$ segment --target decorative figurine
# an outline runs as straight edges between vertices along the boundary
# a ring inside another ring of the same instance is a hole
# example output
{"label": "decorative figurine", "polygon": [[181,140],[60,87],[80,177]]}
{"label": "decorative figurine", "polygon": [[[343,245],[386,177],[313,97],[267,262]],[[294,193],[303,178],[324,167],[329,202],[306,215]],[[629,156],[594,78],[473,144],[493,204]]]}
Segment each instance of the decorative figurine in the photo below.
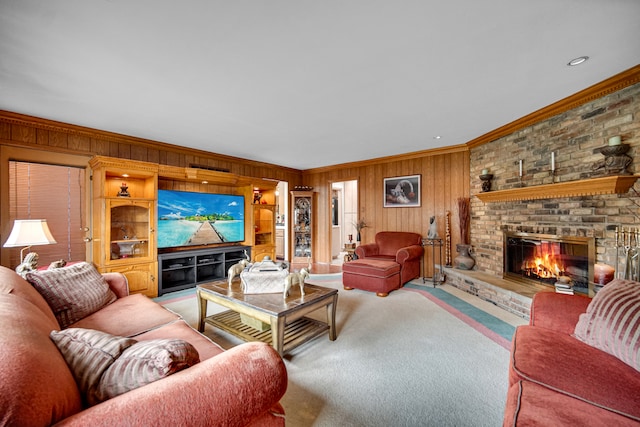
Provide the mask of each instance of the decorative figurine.
{"label": "decorative figurine", "polygon": [[592,167],[593,171],[604,172],[605,175],[630,175],[631,173],[627,169],[633,162],[633,158],[627,154],[630,148],[630,144],[620,144],[616,145],[610,145],[599,148],[600,153],[606,158],[597,162]]}
{"label": "decorative figurine", "polygon": [[118,192],[117,196],[120,197],[130,197],[130,195],[128,191],[128,187],[126,183],[124,182],[122,182],[122,184],[120,188],[120,192]]}
{"label": "decorative figurine", "polygon": [[289,291],[292,285],[297,284],[299,285],[301,295],[303,296],[305,295],[304,290],[304,284],[305,280],[309,277],[308,271],[304,268],[302,268],[299,273],[291,273],[286,277],[285,282],[285,286],[283,296],[285,299],[289,295]]}
{"label": "decorative figurine", "polygon": [[26,278],[26,274],[32,271],[37,271],[37,265],[39,258],[38,254],[34,252],[29,252],[24,258],[23,262],[17,266],[15,270],[21,277]]}
{"label": "decorative figurine", "polygon": [[437,229],[437,225],[436,221],[435,216],[431,216],[430,219],[430,224],[427,236],[427,238],[432,240],[434,239],[438,239],[439,235]]}
{"label": "decorative figurine", "polygon": [[239,262],[231,266],[228,271],[228,285],[230,290],[231,288],[233,279],[238,276],[240,276],[241,272],[250,264],[247,260],[240,260]]}
{"label": "decorative figurine", "polygon": [[488,173],[484,173],[479,176],[479,177],[482,182],[482,192],[487,192],[491,191],[491,183],[492,185],[493,174]]}

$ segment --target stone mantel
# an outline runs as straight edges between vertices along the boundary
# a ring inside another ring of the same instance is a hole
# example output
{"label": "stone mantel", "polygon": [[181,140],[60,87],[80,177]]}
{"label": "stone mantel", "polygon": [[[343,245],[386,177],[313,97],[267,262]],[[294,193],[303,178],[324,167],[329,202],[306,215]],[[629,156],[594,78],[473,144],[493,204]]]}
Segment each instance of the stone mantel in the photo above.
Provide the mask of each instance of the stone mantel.
{"label": "stone mantel", "polygon": [[627,192],[633,185],[640,176],[640,175],[622,175],[618,176],[611,176],[541,185],[478,193],[476,196],[484,203],[546,199],[565,197],[574,197],[594,195],[615,194],[622,194]]}

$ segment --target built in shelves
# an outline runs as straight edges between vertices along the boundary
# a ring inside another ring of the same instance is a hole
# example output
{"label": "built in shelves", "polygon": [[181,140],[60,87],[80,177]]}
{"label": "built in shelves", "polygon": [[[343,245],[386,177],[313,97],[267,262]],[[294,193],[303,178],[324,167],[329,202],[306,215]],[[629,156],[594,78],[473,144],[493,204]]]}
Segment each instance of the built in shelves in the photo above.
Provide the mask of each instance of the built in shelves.
{"label": "built in shelves", "polygon": [[620,176],[609,176],[582,180],[539,185],[535,186],[514,188],[510,189],[478,193],[476,195],[482,202],[487,203],[510,201],[517,201],[571,197],[612,194],[624,194],[632,187],[640,175],[624,175]]}
{"label": "built in shelves", "polygon": [[198,284],[213,281],[226,280],[229,268],[243,259],[250,258],[251,246],[220,246],[222,247],[209,248],[187,251],[182,251],[163,254],[158,255],[159,271],[158,295],[194,287]]}

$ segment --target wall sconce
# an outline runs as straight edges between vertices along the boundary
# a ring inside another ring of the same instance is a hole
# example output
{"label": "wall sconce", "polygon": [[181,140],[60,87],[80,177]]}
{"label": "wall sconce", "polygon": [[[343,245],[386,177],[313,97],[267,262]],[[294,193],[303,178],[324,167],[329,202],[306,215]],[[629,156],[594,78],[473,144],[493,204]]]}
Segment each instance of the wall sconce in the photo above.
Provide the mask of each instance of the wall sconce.
{"label": "wall sconce", "polygon": [[[25,246],[20,253],[20,265],[24,260],[24,251],[31,248],[31,246],[55,244],[57,243],[50,231],[47,224],[47,220],[38,219],[36,220],[15,220],[12,230],[7,240],[3,246],[6,247],[16,247]],[[37,262],[33,266],[37,266]]]}

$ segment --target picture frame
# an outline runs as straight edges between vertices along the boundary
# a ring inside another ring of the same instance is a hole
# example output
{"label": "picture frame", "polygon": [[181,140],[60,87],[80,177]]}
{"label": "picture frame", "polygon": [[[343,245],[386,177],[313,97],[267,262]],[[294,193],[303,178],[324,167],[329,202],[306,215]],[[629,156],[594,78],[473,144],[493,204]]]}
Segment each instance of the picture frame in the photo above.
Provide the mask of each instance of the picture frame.
{"label": "picture frame", "polygon": [[383,189],[383,193],[384,207],[421,207],[421,175],[414,175],[386,178],[384,178]]}

